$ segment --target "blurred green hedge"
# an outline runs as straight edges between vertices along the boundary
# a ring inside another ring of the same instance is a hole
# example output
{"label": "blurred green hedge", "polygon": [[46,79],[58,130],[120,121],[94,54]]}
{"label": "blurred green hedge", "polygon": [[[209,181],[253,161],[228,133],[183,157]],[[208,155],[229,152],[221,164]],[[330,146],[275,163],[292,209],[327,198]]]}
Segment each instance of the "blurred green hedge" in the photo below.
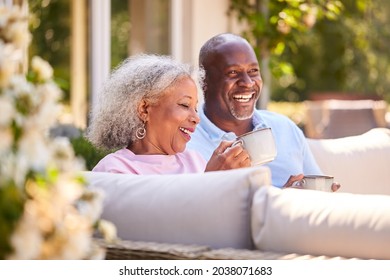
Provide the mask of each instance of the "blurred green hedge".
{"label": "blurred green hedge", "polygon": [[81,135],[80,137],[70,139],[70,141],[72,145],[75,152],[76,156],[83,158],[85,161],[86,169],[88,170],[92,170],[92,169],[103,157],[109,153],[105,151],[95,148],[86,138]]}

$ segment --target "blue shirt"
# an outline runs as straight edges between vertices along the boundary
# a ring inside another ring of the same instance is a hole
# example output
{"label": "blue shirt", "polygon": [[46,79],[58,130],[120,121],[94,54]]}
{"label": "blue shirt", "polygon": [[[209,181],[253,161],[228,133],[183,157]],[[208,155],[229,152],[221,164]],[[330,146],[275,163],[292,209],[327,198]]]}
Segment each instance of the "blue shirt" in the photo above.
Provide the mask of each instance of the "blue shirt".
{"label": "blue shirt", "polygon": [[[255,110],[252,120],[254,129],[270,127],[276,142],[277,156],[273,161],[264,165],[270,168],[272,175],[272,184],[277,187],[282,187],[291,175],[303,174],[307,175],[312,174],[323,174],[315,160],[302,131],[297,125],[286,116],[265,110]],[[195,131],[191,136],[192,137],[189,143],[187,143],[187,149],[195,150],[203,155],[208,162],[214,150],[215,150],[222,140],[234,140],[237,136],[232,132],[225,132],[212,123],[206,116],[203,110],[203,106],[200,106],[199,114],[200,118],[200,122]]]}

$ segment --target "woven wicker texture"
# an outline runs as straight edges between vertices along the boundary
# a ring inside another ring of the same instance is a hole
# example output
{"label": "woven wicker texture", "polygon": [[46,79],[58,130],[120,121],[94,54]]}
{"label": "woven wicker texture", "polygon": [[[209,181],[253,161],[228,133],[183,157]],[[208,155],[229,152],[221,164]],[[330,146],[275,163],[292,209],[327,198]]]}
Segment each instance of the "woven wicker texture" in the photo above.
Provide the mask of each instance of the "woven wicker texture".
{"label": "woven wicker texture", "polygon": [[108,243],[98,238],[98,243],[106,249],[106,260],[154,260],[159,259],[164,260],[242,260],[246,259],[251,260],[320,260],[324,259],[328,260],[332,259],[337,260],[344,258],[337,257],[317,256],[293,254],[287,254],[271,252],[267,252],[256,250],[251,250],[227,248],[221,249],[212,249],[206,246],[188,245],[160,243],[118,240],[114,243]]}

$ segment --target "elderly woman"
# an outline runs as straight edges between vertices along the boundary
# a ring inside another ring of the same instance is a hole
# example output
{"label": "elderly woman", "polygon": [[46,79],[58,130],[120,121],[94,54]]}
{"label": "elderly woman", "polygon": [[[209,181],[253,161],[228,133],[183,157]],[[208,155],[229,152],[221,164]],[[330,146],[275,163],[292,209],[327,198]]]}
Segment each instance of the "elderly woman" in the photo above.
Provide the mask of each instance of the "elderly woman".
{"label": "elderly woman", "polygon": [[203,76],[203,72],[164,56],[142,54],[127,59],[115,70],[104,86],[97,103],[93,109],[87,134],[90,141],[97,147],[117,151],[109,154],[105,157],[94,167],[92,171],[123,173],[146,174],[166,174],[189,173],[230,169],[250,166],[249,154],[239,145],[231,147],[232,142],[224,141],[216,148],[208,163],[197,152],[185,150],[186,145],[200,120],[197,112],[198,90],[201,86]]}

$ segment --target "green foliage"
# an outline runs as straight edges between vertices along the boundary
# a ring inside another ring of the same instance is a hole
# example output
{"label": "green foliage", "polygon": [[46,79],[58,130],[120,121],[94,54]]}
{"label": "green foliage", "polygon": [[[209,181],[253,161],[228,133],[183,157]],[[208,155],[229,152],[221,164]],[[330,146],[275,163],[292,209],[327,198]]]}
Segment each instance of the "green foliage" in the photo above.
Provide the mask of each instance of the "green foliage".
{"label": "green foliage", "polygon": [[85,161],[86,166],[87,170],[92,170],[92,169],[103,157],[109,153],[108,151],[103,151],[96,148],[85,138],[85,137],[81,136],[76,138],[70,139],[72,145],[75,152],[76,156],[82,157]]}
{"label": "green foliage", "polygon": [[111,67],[113,68],[115,67],[128,56],[128,44],[130,28],[131,27],[129,15],[129,9],[128,7],[129,1],[117,1],[111,1],[111,35]]}
{"label": "green foliage", "polygon": [[302,33],[306,32],[312,28],[316,21],[325,18],[331,19],[336,18],[341,11],[343,6],[338,0],[318,0],[314,1],[300,0],[258,0],[254,1],[248,0],[231,0],[229,9],[229,13],[238,16],[239,20],[246,22],[249,28],[244,32],[244,36],[255,44],[255,49],[258,53],[260,60],[271,55],[277,57],[281,56],[286,48],[297,48],[296,41]]}
{"label": "green foliage", "polygon": [[231,0],[231,12],[237,13],[239,18],[247,23],[248,27],[243,35],[252,41],[260,59],[269,56],[271,60],[269,66],[273,77],[272,90],[272,100],[299,101],[307,99],[312,92],[345,92],[369,96],[375,95],[381,97],[390,102],[390,54],[387,49],[390,44],[390,1],[384,0],[342,0],[338,1],[276,0],[259,0],[255,1],[237,0]]}
{"label": "green foliage", "polygon": [[70,44],[71,26],[70,1],[66,0],[29,0],[30,18],[30,29],[32,33],[32,41],[29,50],[29,56],[32,57],[38,55],[50,63],[54,70],[55,83],[63,90],[64,93],[63,100],[68,101],[70,97]]}
{"label": "green foliage", "polygon": [[[385,20],[375,19],[368,10],[361,10],[362,7],[367,9],[368,6],[359,5],[360,1],[343,1],[347,11],[336,21],[329,21],[325,20],[317,23],[310,34],[306,35],[301,41],[298,51],[289,53],[289,59],[294,66],[297,76],[304,82],[303,87],[295,91],[300,92],[302,97],[307,97],[310,92],[327,91],[341,91],[364,95],[375,95],[389,100],[390,96],[385,97],[390,89],[388,78],[390,71],[388,64],[390,57],[384,46],[389,44],[390,29],[386,27]],[[308,60],[316,67],[308,67]],[[383,27],[378,26],[379,21],[383,22]],[[371,9],[375,9],[371,2]]]}
{"label": "green foliage", "polygon": [[4,259],[8,254],[12,252],[12,248],[10,244],[10,239],[13,232],[23,212],[24,206],[24,195],[21,189],[16,186],[11,182],[6,183],[2,182],[0,189],[0,250],[0,259]]}

